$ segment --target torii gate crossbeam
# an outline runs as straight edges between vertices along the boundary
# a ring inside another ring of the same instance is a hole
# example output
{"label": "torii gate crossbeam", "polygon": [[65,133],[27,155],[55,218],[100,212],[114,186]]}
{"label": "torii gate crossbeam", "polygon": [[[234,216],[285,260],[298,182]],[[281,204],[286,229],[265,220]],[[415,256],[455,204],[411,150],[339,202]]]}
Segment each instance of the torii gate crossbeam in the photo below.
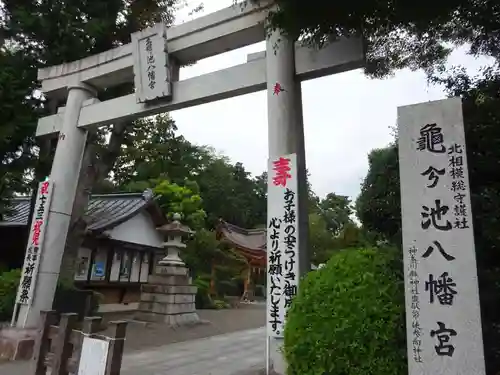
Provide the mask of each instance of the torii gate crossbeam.
{"label": "torii gate crossbeam", "polygon": [[[85,102],[80,114],[78,126],[84,128],[88,127],[108,125],[118,120],[128,120],[171,111],[260,91],[266,89],[266,52],[251,54],[247,56],[247,63],[184,80],[172,82],[175,94],[171,100],[152,104],[137,103],[135,93],[102,102],[96,102],[94,98]],[[364,56],[362,52],[362,43],[360,39],[346,39],[331,44],[320,50],[297,46],[295,53],[295,69],[297,79],[301,81],[317,78],[359,68],[364,65]],[[64,106],[57,114],[41,118],[38,123],[36,136],[43,136],[58,133],[62,126]]]}

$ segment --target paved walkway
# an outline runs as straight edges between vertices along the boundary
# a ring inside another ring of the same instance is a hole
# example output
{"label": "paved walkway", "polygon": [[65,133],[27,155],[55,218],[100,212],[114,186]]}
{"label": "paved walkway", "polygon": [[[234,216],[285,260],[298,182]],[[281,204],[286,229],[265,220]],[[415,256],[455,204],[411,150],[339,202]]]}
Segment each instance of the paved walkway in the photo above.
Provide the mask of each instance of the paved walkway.
{"label": "paved walkway", "polygon": [[[163,324],[149,324],[145,326],[141,324],[130,323],[127,328],[126,338],[133,338],[133,340],[127,340],[125,346],[125,352],[128,353],[138,350],[143,351],[143,350],[156,348],[164,345],[193,340],[245,330],[255,329],[264,326],[266,321],[265,314],[265,304],[236,309],[208,310],[198,310],[199,318],[210,323],[191,326],[186,326],[174,328]],[[124,318],[116,315],[116,319],[122,319]],[[110,333],[105,331],[102,334]]]}
{"label": "paved walkway", "polygon": [[[265,368],[265,327],[236,332],[157,347],[142,351],[132,352],[124,356],[121,375],[235,375],[253,369]],[[9,363],[0,366],[0,375],[29,375],[27,363]]]}

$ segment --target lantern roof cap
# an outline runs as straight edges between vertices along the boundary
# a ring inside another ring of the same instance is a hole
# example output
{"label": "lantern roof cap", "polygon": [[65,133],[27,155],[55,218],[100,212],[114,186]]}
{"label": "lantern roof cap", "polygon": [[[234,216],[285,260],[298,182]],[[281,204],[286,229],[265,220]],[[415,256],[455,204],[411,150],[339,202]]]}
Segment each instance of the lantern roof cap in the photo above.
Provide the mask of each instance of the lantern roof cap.
{"label": "lantern roof cap", "polygon": [[178,212],[173,215],[173,219],[172,221],[157,228],[158,231],[166,235],[187,235],[195,233],[188,226],[184,225],[180,222],[181,216]]}

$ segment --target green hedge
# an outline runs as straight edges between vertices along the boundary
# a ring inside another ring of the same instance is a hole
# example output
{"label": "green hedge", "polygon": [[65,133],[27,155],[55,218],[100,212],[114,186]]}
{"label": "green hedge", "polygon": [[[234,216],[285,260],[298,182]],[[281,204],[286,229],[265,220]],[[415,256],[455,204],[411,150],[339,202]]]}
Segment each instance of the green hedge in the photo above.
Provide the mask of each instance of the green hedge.
{"label": "green hedge", "polygon": [[285,330],[284,351],[288,366],[288,375],[407,375],[404,309],[404,289],[402,277],[402,267],[397,251],[392,249],[363,249],[342,251],[334,255],[324,267],[319,270],[311,272],[301,281],[299,292],[290,308]]}
{"label": "green hedge", "polygon": [[15,302],[17,291],[17,289],[21,275],[21,270],[17,269],[12,270],[0,273],[0,322],[9,321],[11,319]]}
{"label": "green hedge", "polygon": [[[86,298],[86,294],[92,293],[91,305],[89,314],[94,316],[97,312],[100,304],[101,295],[95,292],[78,290],[72,285],[67,285],[59,284],[56,293],[56,301],[59,301],[57,310],[61,312],[75,312],[73,308],[78,306],[71,304],[75,302],[80,302],[79,305],[80,311],[76,311],[83,316],[84,299]],[[21,276],[21,269],[15,269],[1,273],[0,274],[0,322],[10,321],[13,311],[18,287]],[[77,296],[78,292],[82,294],[81,297]]]}

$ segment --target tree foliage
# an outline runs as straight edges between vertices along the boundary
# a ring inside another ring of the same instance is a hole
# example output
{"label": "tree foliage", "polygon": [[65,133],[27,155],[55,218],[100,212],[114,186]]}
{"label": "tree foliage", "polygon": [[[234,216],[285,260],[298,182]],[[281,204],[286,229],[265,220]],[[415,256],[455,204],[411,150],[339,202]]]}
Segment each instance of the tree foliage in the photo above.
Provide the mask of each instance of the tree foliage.
{"label": "tree foliage", "polygon": [[[367,66],[367,73],[379,77],[387,75],[395,69],[406,68],[432,70],[436,68],[442,69],[445,59],[451,50],[450,43],[454,44],[471,43],[471,53],[492,56],[498,59],[500,55],[500,2],[492,0],[451,0],[436,2],[425,0],[417,4],[404,0],[364,1],[360,0],[347,2],[315,0],[311,1],[283,0],[274,0],[278,7],[270,16],[271,27],[282,29],[293,38],[301,38],[307,43],[321,45],[330,40],[343,36],[362,35],[366,42]],[[256,3],[260,0],[249,0]]]}
{"label": "tree foliage", "polygon": [[99,190],[109,190],[111,182],[115,190],[140,191],[153,186],[158,178],[183,186],[189,181],[196,183],[198,192],[202,199],[202,208],[207,213],[206,226],[213,229],[220,218],[245,228],[253,228],[266,223],[266,201],[267,177],[264,175],[253,178],[241,163],[232,164],[227,158],[219,155],[209,147],[193,144],[177,133],[177,129],[173,120],[168,114],[140,120],[126,135],[117,161],[113,171],[113,181],[106,181],[99,186]]}
{"label": "tree foliage", "polygon": [[323,268],[309,273],[301,282],[298,293],[289,309],[284,337],[284,351],[288,366],[287,375],[317,375],[330,374],[357,375],[361,374],[384,375],[400,375],[406,372],[406,355],[404,315],[404,291],[402,275],[402,265],[399,259],[399,253],[391,249],[364,249],[362,250],[347,250],[335,254]]}
{"label": "tree foliage", "polygon": [[[500,262],[498,255],[500,248],[500,227],[498,211],[500,213],[500,177],[496,171],[500,158],[500,73],[488,69],[482,78],[472,79],[463,73],[453,74],[444,81],[451,95],[457,95],[463,98],[464,123],[466,140],[476,252],[486,361],[488,373],[496,373],[500,367],[500,308],[497,301],[500,290],[499,278]],[[399,175],[397,149],[394,144],[385,149],[373,151],[371,155],[369,172],[362,186],[362,191],[357,201],[357,213],[364,227],[382,232],[387,238],[391,238],[400,231],[401,216],[399,194]]]}
{"label": "tree foliage", "polygon": [[400,232],[401,224],[399,178],[398,150],[396,144],[392,144],[386,148],[372,150],[368,156],[368,173],[361,186],[361,192],[356,201],[356,213],[364,228],[368,230],[384,234],[389,239],[395,239],[396,243],[400,241]]}
{"label": "tree foliage", "polygon": [[165,180],[157,181],[153,191],[158,198],[158,202],[166,217],[172,219],[173,215],[177,213],[181,214],[183,222],[194,230],[203,228],[206,215],[205,211],[202,208],[202,200],[199,194],[197,184],[192,182],[187,181],[185,186],[180,186]]}
{"label": "tree foliage", "polygon": [[207,147],[195,146],[177,133],[177,128],[174,121],[167,112],[161,115],[141,119],[135,122],[125,135],[113,172],[113,182],[120,187],[126,187],[133,182],[146,181],[150,179],[163,177],[174,183],[182,184],[186,178],[194,178],[204,169],[212,157],[212,151]]}
{"label": "tree foliage", "polygon": [[337,236],[344,227],[352,222],[351,216],[353,213],[350,197],[338,195],[334,193],[328,193],[325,198],[318,201],[318,209],[320,214],[326,222],[327,229]]}
{"label": "tree foliage", "polygon": [[[0,212],[13,191],[18,189],[19,181],[27,177],[37,179],[49,174],[52,143],[40,141],[41,149],[34,147],[34,136],[36,125],[36,118],[42,113],[54,112],[60,104],[55,99],[48,102],[38,92],[37,69],[72,61],[119,46],[130,41],[130,34],[161,20],[168,25],[172,23],[177,0],[131,0],[113,0],[102,2],[79,2],[72,0],[30,0],[22,1],[4,0],[1,5],[0,33],[2,40],[0,51],[0,64],[4,74],[0,76],[0,85],[8,95],[1,104],[2,126],[0,145],[1,169],[6,168],[9,178],[4,180],[0,189]],[[114,164],[126,131],[132,123],[121,122],[89,134],[88,138],[68,235],[60,278],[72,283],[75,258],[84,236],[86,225],[83,217],[89,194],[96,182],[105,178]],[[99,99],[106,99],[134,92],[132,83],[122,85],[99,92]],[[110,132],[110,137],[105,137],[106,132]]]}
{"label": "tree foliage", "polygon": [[21,271],[18,269],[14,269],[9,271],[0,272],[0,321],[8,321],[11,317],[13,313],[16,298],[17,294],[17,286],[21,277]]}
{"label": "tree foliage", "polygon": [[253,228],[266,223],[267,202],[262,190],[261,182],[257,179],[251,177],[250,173],[246,171],[241,163],[231,164],[223,158],[215,158],[199,175],[197,179],[200,186],[201,194],[205,202],[205,208],[208,214],[208,223],[209,227],[214,227],[220,218],[244,228]]}
{"label": "tree foliage", "polygon": [[205,229],[199,229],[188,243],[187,247],[183,254],[183,258],[190,270],[191,274],[200,279],[215,283],[215,294],[221,294],[224,288],[223,284],[234,283],[241,278],[241,273],[247,265],[246,260],[233,249],[217,240],[215,232]]}

